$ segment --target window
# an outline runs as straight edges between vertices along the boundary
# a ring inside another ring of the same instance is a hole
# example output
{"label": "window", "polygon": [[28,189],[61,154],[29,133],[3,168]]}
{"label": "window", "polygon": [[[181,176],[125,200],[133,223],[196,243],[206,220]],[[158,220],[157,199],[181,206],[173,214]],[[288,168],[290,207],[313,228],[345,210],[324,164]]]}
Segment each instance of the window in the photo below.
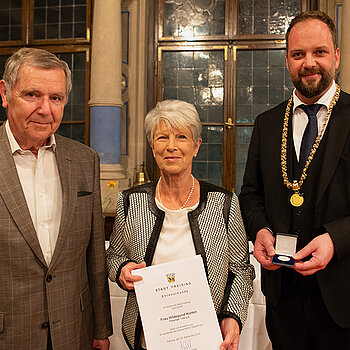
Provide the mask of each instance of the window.
{"label": "window", "polygon": [[203,128],[203,142],[197,157],[193,162],[193,173],[197,178],[217,184],[239,193],[242,182],[247,153],[255,117],[260,113],[278,104],[291,95],[292,86],[285,64],[285,49],[284,34],[292,18],[302,10],[306,10],[306,1],[298,0],[155,0],[155,7],[155,38],[156,74],[154,102],[166,99],[180,99],[194,104],[199,113]]}

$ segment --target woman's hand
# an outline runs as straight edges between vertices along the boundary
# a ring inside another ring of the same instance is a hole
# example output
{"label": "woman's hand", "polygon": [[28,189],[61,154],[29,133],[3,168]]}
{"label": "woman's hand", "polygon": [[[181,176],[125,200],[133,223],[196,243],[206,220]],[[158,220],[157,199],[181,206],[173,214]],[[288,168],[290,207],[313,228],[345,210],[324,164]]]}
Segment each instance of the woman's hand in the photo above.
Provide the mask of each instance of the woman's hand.
{"label": "woman's hand", "polygon": [[240,329],[238,323],[235,319],[231,317],[227,317],[222,320],[220,326],[222,335],[224,340],[223,341],[220,347],[220,350],[238,350],[239,339]]}
{"label": "woman's hand", "polygon": [[109,339],[105,339],[99,340],[94,339],[93,342],[93,349],[108,350],[110,349],[110,343]]}
{"label": "woman's hand", "polygon": [[142,280],[141,276],[132,275],[131,272],[133,270],[142,268],[146,267],[146,263],[142,262],[139,264],[133,263],[135,262],[130,262],[123,267],[120,274],[119,279],[120,282],[123,287],[128,290],[133,290],[134,288],[134,282]]}

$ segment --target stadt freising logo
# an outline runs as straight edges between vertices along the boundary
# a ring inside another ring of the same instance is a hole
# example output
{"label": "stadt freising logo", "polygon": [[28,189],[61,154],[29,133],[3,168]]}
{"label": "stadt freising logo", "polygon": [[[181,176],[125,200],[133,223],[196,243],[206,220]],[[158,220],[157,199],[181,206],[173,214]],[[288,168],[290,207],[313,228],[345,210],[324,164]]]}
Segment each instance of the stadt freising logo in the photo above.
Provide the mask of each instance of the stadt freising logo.
{"label": "stadt freising logo", "polygon": [[167,273],[166,276],[169,284],[170,283],[174,283],[175,281],[175,273]]}

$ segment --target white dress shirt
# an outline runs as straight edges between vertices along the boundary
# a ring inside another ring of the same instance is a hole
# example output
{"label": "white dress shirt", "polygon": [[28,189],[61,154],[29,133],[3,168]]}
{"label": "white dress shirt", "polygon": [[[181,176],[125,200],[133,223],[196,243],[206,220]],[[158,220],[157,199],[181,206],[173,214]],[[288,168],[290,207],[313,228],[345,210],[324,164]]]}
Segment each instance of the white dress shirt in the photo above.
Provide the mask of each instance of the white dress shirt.
{"label": "white dress shirt", "polygon": [[61,220],[62,206],[62,189],[55,156],[55,151],[56,145],[54,135],[50,137],[50,144],[39,149],[37,157],[29,150],[22,150],[18,144],[11,131],[7,121],[5,127],[12,153],[21,184],[27,204],[37,235],[44,257],[48,265],[50,264],[55,247],[58,235]]}
{"label": "white dress shirt", "polygon": [[[294,88],[293,97],[293,122],[292,120],[293,128],[293,133],[294,145],[297,158],[299,161],[300,149],[303,135],[306,127],[308,123],[308,117],[304,110],[298,106],[305,104],[297,97]],[[329,89],[316,103],[324,105],[320,109],[317,114],[318,134],[320,134],[326,116],[328,111],[329,106],[336,90],[336,85],[334,81]],[[327,122],[327,126],[329,121],[331,115]]]}

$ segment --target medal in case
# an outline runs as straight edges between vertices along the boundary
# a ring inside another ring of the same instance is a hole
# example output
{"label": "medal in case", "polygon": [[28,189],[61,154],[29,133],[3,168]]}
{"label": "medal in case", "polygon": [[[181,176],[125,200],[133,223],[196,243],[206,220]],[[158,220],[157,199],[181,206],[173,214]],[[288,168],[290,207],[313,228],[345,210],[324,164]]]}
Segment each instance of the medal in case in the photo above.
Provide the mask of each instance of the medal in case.
{"label": "medal in case", "polygon": [[295,235],[283,233],[276,233],[276,240],[275,249],[276,253],[273,258],[272,263],[275,264],[290,267],[294,266],[295,261],[292,257],[296,251],[297,240],[297,236]]}

